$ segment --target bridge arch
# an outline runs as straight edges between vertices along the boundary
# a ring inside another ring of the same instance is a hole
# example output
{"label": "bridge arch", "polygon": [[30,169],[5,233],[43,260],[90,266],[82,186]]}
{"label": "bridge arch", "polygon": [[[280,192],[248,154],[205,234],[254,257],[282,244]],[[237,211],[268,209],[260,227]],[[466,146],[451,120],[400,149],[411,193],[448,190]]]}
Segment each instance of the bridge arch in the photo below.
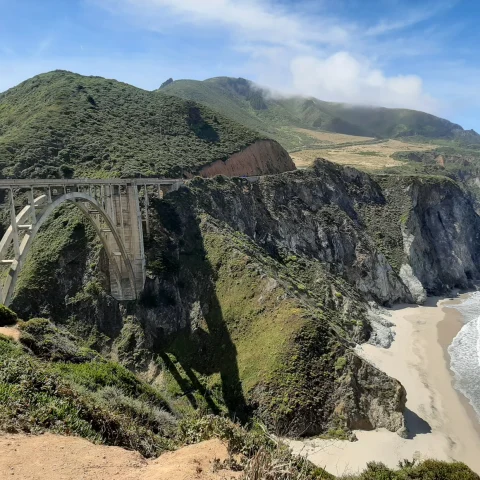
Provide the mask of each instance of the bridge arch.
{"label": "bridge arch", "polygon": [[[0,264],[9,266],[8,274],[3,282],[0,301],[8,305],[13,297],[18,277],[37,234],[41,227],[56,208],[65,203],[71,203],[80,209],[93,226],[104,247],[109,260],[111,295],[118,300],[136,300],[145,285],[146,273],[143,231],[150,234],[149,211],[149,198],[153,195],[163,198],[165,194],[180,187],[184,181],[177,179],[143,178],[131,179],[111,178],[102,180],[98,179],[0,179],[0,190],[8,191],[10,208],[10,225],[0,241]],[[15,194],[19,190],[27,193],[28,203],[17,216],[15,205]],[[34,199],[34,192],[46,192]],[[13,243],[13,258],[6,258],[12,251]],[[143,195],[140,203],[139,192]]]}
{"label": "bridge arch", "polygon": [[[134,270],[127,251],[116,226],[103,207],[100,201],[86,193],[80,192],[69,192],[62,195],[49,202],[47,195],[42,195],[34,199],[33,203],[23,208],[21,212],[15,216],[15,220],[8,228],[0,242],[0,253],[1,263],[10,265],[9,271],[2,285],[1,300],[3,304],[9,305],[12,300],[18,278],[29,252],[40,229],[45,222],[58,207],[65,203],[73,204],[83,213],[95,230],[104,248],[109,261],[110,274],[111,278],[116,284],[116,291],[121,300],[137,298],[137,293]],[[34,223],[30,224],[25,224],[28,219],[37,216],[33,213],[33,209],[45,207]],[[4,260],[10,249],[13,241],[14,246],[15,260]],[[24,232],[23,237],[15,241],[15,230]],[[96,215],[100,218],[100,222],[92,215],[89,207],[93,209]],[[11,192],[11,202],[13,202],[13,196]],[[102,222],[107,228],[102,228]],[[107,239],[107,234],[112,237]]]}

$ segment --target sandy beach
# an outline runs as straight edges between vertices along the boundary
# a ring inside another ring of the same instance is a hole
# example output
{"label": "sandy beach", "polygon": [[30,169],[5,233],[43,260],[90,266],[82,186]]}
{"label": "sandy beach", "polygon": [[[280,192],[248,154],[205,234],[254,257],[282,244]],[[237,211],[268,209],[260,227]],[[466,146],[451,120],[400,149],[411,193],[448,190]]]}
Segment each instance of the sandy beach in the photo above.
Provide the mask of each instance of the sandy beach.
{"label": "sandy beach", "polygon": [[294,452],[306,456],[313,462],[335,475],[358,472],[364,468],[369,461],[380,461],[391,467],[396,467],[400,460],[432,458],[442,460],[456,460],[464,462],[476,472],[480,474],[480,423],[473,409],[465,397],[454,389],[452,373],[449,368],[448,347],[463,325],[461,314],[453,308],[444,308],[465,299],[468,294],[455,299],[429,298],[424,306],[399,306],[389,311],[389,320],[395,324],[395,340],[389,349],[368,345],[359,346],[359,354],[376,366],[401,382],[407,390],[406,421],[410,434],[408,439],[403,439],[396,434],[382,429],[374,431],[356,431],[357,442],[322,440],[292,441],[291,446]]}

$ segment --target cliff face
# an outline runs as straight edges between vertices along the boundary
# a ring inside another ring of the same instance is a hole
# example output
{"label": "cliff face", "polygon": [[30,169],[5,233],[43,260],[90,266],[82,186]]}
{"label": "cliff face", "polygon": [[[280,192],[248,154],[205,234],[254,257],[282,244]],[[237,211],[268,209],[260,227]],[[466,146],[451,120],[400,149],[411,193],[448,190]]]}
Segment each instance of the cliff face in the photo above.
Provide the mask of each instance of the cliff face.
{"label": "cliff face", "polygon": [[[238,418],[249,418],[254,412],[271,428],[283,434],[298,435],[325,433],[345,437],[349,429],[385,427],[393,431],[403,429],[404,387],[358,357],[351,346],[367,340],[371,333],[366,299],[385,304],[404,301],[421,301],[426,291],[438,293],[455,286],[466,286],[477,276],[480,223],[468,198],[455,183],[438,177],[373,176],[318,160],[313,169],[263,177],[253,181],[243,178],[195,178],[179,190],[151,203],[151,235],[145,238],[149,272],[143,296],[135,305],[106,304],[99,278],[106,267],[88,257],[89,267],[83,269],[84,287],[61,298],[52,291],[46,300],[44,290],[38,295],[39,278],[46,264],[30,266],[29,281],[22,282],[14,306],[21,313],[50,315],[60,322],[66,312],[72,329],[81,325],[85,334],[133,369],[141,370],[163,388],[179,410],[197,408],[230,413]],[[52,259],[58,277],[68,271]],[[97,322],[91,312],[107,309]]]}
{"label": "cliff face", "polygon": [[471,203],[456,184],[448,179],[442,182],[432,183],[417,181],[411,185],[409,192],[412,204],[412,211],[405,223],[403,230],[405,254],[413,272],[429,294],[439,294],[453,288],[465,288],[472,285],[472,280],[480,278],[480,218],[475,212]]}
{"label": "cliff face", "polygon": [[436,295],[444,293],[453,288],[466,288],[472,285],[472,280],[480,277],[479,267],[480,239],[480,218],[476,213],[471,201],[455,182],[445,177],[419,176],[379,176],[375,178],[381,187],[386,200],[384,205],[376,205],[363,207],[368,232],[374,238],[378,248],[384,252],[393,267],[410,291],[416,302],[423,302],[427,293]]}
{"label": "cliff face", "polygon": [[212,216],[223,221],[236,230],[245,234],[272,255],[289,252],[322,262],[331,273],[342,276],[353,284],[370,299],[386,304],[412,300],[409,293],[382,253],[375,245],[365,228],[358,203],[384,204],[385,200],[379,186],[369,176],[352,169],[342,169],[327,162],[318,163],[313,171],[300,171],[283,176],[264,177],[254,182],[234,182],[227,187],[219,189],[217,180],[195,184],[190,187],[203,190],[200,199],[202,208]]}
{"label": "cliff face", "polygon": [[297,169],[295,165],[286,150],[279,144],[272,140],[260,140],[245,148],[240,152],[234,154],[225,161],[220,160],[200,170],[199,175],[203,177],[212,177],[216,175],[235,176],[250,176],[281,173]]}

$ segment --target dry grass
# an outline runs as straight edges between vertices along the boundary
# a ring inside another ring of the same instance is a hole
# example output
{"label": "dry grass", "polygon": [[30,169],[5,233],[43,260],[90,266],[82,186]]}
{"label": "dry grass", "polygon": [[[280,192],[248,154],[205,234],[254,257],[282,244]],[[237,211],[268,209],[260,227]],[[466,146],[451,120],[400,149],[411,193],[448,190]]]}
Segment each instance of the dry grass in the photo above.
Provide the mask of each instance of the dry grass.
{"label": "dry grass", "polygon": [[298,168],[305,168],[311,165],[315,159],[321,157],[343,165],[347,165],[366,170],[373,170],[402,165],[402,162],[392,159],[391,155],[396,152],[401,151],[409,151],[432,150],[437,147],[430,144],[426,145],[403,142],[396,140],[388,140],[382,143],[366,145],[357,145],[344,147],[321,149],[311,149],[293,153],[290,155]]}
{"label": "dry grass", "polygon": [[[272,452],[262,448],[248,460],[241,480],[309,480],[313,478],[323,478],[319,473],[312,476],[312,472],[305,460],[293,457],[285,450],[280,448],[277,452]],[[325,479],[331,477],[325,473]]]}
{"label": "dry grass", "polygon": [[299,128],[295,128],[294,130],[302,134],[308,135],[321,143],[334,145],[337,144],[357,142],[361,142],[375,140],[371,137],[356,136],[344,134],[325,132],[316,131],[307,129]]}

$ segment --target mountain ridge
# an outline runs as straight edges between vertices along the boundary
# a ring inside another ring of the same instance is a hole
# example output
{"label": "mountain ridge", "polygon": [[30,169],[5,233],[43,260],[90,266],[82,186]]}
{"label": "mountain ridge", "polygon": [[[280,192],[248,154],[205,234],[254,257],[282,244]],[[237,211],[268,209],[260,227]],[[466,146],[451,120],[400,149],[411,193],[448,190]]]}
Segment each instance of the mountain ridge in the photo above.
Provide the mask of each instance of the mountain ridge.
{"label": "mountain ridge", "polygon": [[283,140],[283,145],[288,149],[293,149],[281,127],[301,128],[353,135],[382,138],[423,137],[431,139],[441,138],[458,142],[480,144],[480,135],[473,130],[466,130],[457,124],[431,114],[411,109],[363,106],[323,101],[313,97],[273,95],[269,90],[243,78],[215,77],[203,81],[189,80],[176,80],[160,88],[158,92],[171,94],[203,103],[231,118],[237,118],[242,123],[258,130],[263,134],[271,135],[278,141]]}

